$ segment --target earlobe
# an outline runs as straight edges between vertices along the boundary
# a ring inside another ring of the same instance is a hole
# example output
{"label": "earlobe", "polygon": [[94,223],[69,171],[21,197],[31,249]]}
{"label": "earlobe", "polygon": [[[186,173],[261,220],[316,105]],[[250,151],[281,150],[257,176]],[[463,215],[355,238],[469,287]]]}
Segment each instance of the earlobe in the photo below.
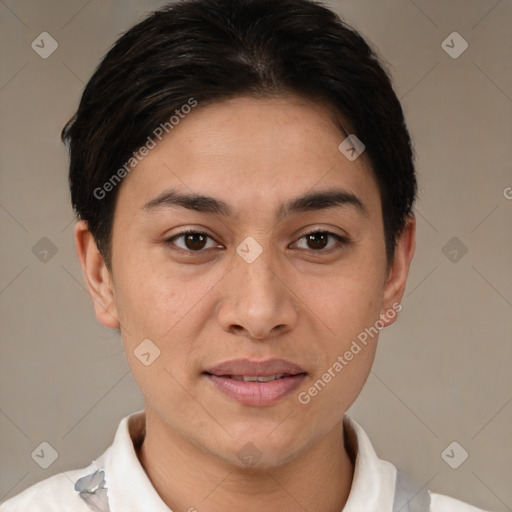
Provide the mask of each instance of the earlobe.
{"label": "earlobe", "polygon": [[412,213],[407,218],[405,227],[397,243],[394,254],[394,258],[389,270],[385,284],[381,312],[381,319],[384,321],[385,325],[389,325],[395,321],[397,316],[395,313],[389,314],[391,310],[400,311],[401,307],[401,302],[406,285],[408,273],[415,249],[416,223],[416,219]]}
{"label": "earlobe", "polygon": [[99,322],[105,326],[114,329],[118,329],[120,325],[116,306],[114,289],[111,275],[106,265],[103,257],[98,250],[97,245],[86,221],[80,220],[75,226],[74,234],[76,251],[86,282],[93,304],[96,316]]}

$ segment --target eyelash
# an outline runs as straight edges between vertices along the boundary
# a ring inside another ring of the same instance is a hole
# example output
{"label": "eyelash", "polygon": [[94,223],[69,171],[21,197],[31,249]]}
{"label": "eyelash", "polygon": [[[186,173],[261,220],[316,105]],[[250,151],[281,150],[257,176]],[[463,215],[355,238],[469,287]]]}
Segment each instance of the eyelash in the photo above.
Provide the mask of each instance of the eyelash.
{"label": "eyelash", "polygon": [[[174,241],[190,234],[201,235],[213,240],[215,239],[206,233],[192,229],[188,229],[172,236],[163,242],[169,245],[174,245],[177,250],[182,252],[191,254],[205,252],[207,249],[202,249],[195,251],[188,249],[184,249],[175,245]],[[303,235],[297,240],[301,240],[311,235],[318,234],[323,234],[335,238],[339,244],[346,244],[350,241],[348,238],[329,231],[327,230],[317,229]],[[326,254],[331,252],[337,248],[335,247],[330,247],[327,249],[300,249],[303,250],[308,250],[316,254],[324,253]]]}

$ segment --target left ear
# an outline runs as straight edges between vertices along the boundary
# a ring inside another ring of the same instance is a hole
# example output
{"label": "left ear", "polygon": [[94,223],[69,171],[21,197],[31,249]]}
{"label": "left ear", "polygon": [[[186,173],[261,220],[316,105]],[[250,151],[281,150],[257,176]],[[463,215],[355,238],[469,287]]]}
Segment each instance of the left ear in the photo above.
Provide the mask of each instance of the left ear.
{"label": "left ear", "polygon": [[404,292],[411,262],[415,251],[416,237],[416,220],[413,214],[409,214],[407,218],[405,227],[397,242],[394,253],[394,259],[390,266],[384,287],[383,297],[381,311],[381,318],[385,326],[392,324],[397,318],[396,314],[390,315],[385,313],[394,309],[395,313],[401,310],[401,302]]}

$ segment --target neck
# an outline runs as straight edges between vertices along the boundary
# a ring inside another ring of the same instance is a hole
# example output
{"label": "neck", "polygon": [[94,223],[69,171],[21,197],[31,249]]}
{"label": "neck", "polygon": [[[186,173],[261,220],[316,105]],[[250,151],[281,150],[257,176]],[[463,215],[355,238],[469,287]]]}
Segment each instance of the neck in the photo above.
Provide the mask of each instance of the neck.
{"label": "neck", "polygon": [[146,413],[146,435],[137,452],[140,461],[160,497],[169,508],[176,512],[222,512],[228,509],[237,509],[246,512],[281,512],[285,510],[289,512],[341,512],[348,498],[354,472],[353,461],[347,452],[343,426],[339,424],[315,445],[295,459],[281,466],[260,470],[231,465],[194,445],[164,424],[154,415]]}

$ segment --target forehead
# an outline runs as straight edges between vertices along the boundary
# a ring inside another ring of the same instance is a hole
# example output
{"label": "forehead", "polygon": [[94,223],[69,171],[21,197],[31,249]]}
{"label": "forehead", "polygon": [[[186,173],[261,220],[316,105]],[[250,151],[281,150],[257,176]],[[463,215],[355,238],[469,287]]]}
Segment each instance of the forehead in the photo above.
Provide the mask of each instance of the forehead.
{"label": "forehead", "polygon": [[140,162],[126,178],[119,192],[119,202],[126,200],[141,207],[169,188],[178,189],[185,193],[207,193],[211,196],[220,197],[234,206],[235,211],[250,204],[253,209],[275,208],[278,203],[284,203],[286,199],[317,188],[340,187],[367,202],[379,201],[377,185],[365,155],[351,162],[337,149],[346,136],[336,123],[328,107],[307,101],[299,97],[258,99],[242,97],[204,106],[199,105],[179,122]]}

